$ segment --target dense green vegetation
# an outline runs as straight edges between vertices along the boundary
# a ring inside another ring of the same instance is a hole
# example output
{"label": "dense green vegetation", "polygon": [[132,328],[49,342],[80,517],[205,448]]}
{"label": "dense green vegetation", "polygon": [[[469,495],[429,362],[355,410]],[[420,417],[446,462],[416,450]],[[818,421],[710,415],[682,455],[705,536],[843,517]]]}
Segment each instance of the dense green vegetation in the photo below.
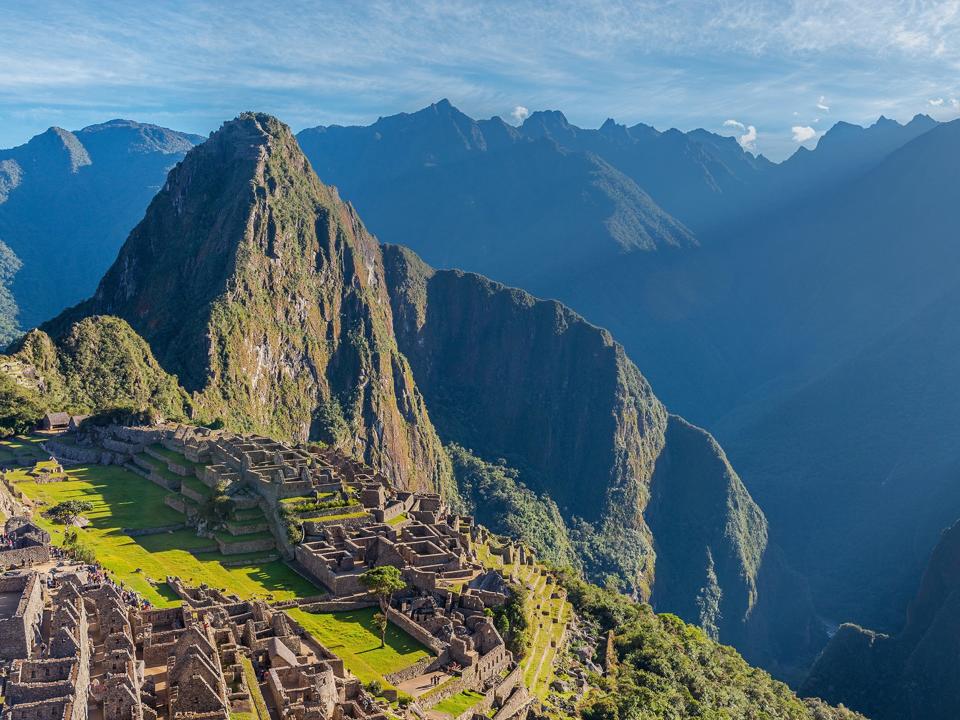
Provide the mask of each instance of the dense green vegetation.
{"label": "dense green vegetation", "polygon": [[81,319],[69,326],[56,341],[40,330],[31,331],[21,342],[14,358],[34,368],[43,380],[43,391],[40,395],[40,402],[45,408],[81,414],[117,409],[150,414],[156,418],[183,420],[189,415],[190,400],[175,378],[160,367],[147,344],[124,320],[106,315]]}
{"label": "dense green vegetation", "polygon": [[[16,273],[21,269],[22,263],[10,247],[0,240],[0,347],[4,347],[17,337],[20,332],[18,320],[19,309],[16,300],[10,290],[10,286]],[[3,178],[0,172],[0,203],[3,199],[2,194]]]}
{"label": "dense green vegetation", "polygon": [[443,713],[453,718],[457,718],[468,709],[476,704],[485,696],[481,693],[470,690],[464,690],[440,702],[430,710],[434,713]]}
{"label": "dense green vegetation", "polygon": [[537,495],[521,482],[519,472],[506,466],[505,460],[495,464],[484,461],[454,442],[446,447],[451,459],[460,494],[468,510],[483,524],[496,533],[520,540],[537,552],[538,558],[553,564],[580,567],[580,561],[567,533],[566,526],[555,503],[547,495]]}
{"label": "dense green vegetation", "polygon": [[586,583],[571,573],[563,573],[562,579],[573,605],[586,621],[595,625],[601,638],[613,632],[612,657],[599,659],[611,665],[611,671],[595,679],[598,687],[583,698],[579,709],[584,720],[685,720],[689,718],[708,720],[853,720],[861,716],[842,708],[831,708],[815,701],[800,700],[786,685],[771,678],[765,671],[749,666],[734,649],[714,642],[699,628],[685,623],[674,615],[654,613],[648,605],[631,601],[623,595]]}
{"label": "dense green vegetation", "polygon": [[19,382],[15,372],[9,373],[0,371],[0,437],[7,437],[26,433],[35,428],[45,411],[45,404],[36,388]]}

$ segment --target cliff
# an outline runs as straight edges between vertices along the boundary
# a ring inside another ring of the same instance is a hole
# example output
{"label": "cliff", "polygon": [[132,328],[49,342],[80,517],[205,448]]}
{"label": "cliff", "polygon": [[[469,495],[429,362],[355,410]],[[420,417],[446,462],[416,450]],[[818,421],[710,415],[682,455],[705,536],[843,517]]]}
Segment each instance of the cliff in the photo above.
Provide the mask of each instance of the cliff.
{"label": "cliff", "polygon": [[340,201],[335,190],[320,184],[286,125],[267,115],[246,113],[221,128],[177,165],[103,278],[94,296],[47,325],[52,335],[60,336],[72,320],[93,315],[114,315],[124,319],[148,342],[163,369],[178,376],[184,387],[193,394],[197,418],[224,421],[229,427],[297,440],[319,439],[359,455],[403,487],[439,490],[450,477],[449,465],[407,364],[391,334],[392,321],[378,245],[350,206]]}
{"label": "cliff", "polygon": [[408,358],[442,437],[487,458],[503,458],[532,490],[547,495],[559,509],[589,577],[602,580],[611,572],[625,578],[629,589],[652,601],[655,607],[677,613],[727,641],[745,639],[758,596],[757,582],[767,547],[767,522],[711,435],[668,413],[640,372],[610,335],[557,302],[538,300],[523,291],[507,288],[480,276],[456,271],[434,271],[407,249],[385,245],[384,254],[398,346]]}
{"label": "cliff", "polygon": [[960,672],[956,660],[960,653],[960,521],[944,532],[931,556],[917,592],[909,606],[904,626],[899,634],[892,636],[881,634],[850,624],[842,626],[818,659],[801,689],[803,694],[817,695],[833,702],[842,702],[878,720],[946,720],[955,718],[960,707]]}

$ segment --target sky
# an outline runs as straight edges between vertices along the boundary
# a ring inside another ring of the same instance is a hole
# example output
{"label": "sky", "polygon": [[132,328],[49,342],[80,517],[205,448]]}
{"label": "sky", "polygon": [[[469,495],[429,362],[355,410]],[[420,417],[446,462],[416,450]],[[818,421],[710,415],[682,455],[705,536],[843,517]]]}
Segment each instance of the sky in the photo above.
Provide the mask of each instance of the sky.
{"label": "sky", "polygon": [[622,123],[688,130],[700,127],[737,138],[749,150],[780,161],[803,144],[809,147],[838,119],[866,126],[882,114],[904,122],[921,112],[943,121],[960,117],[960,0],[632,0],[464,2],[460,0],[257,2],[45,1],[0,0],[0,148],[20,144],[52,125],[73,129],[120,116],[204,135],[245,109],[274,113],[296,130],[320,124],[367,124],[384,115],[414,111],[444,97],[473,118],[498,116],[515,123],[534,110],[559,108],[573,124],[596,128],[609,116]]}

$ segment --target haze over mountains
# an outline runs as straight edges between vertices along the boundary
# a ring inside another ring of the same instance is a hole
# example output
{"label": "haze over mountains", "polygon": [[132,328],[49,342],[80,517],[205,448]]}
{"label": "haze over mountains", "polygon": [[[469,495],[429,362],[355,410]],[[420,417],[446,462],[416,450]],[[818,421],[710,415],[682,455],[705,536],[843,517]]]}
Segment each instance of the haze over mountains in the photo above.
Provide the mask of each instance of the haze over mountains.
{"label": "haze over mountains", "polygon": [[[474,269],[565,302],[613,331],[671,406],[716,432],[773,521],[773,536],[782,539],[788,558],[812,578],[818,605],[826,618],[894,623],[942,526],[960,513],[960,495],[934,492],[945,481],[942,458],[952,455],[946,432],[934,434],[911,464],[904,463],[902,410],[920,401],[897,374],[876,377],[866,394],[887,401],[879,410],[844,393],[826,392],[806,401],[808,420],[786,406],[797,393],[813,393],[812,383],[881,351],[884,340],[949,289],[957,270],[953,212],[960,123],[939,124],[923,115],[903,126],[883,117],[867,129],[840,122],[822,137],[815,151],[803,150],[778,166],[743,151],[733,140],[702,131],[660,133],[643,125],[628,128],[609,121],[596,131],[572,127],[560,113],[537,113],[483,145],[497,120],[473,122],[443,102],[414,114],[382,119],[368,128],[320,128],[300,133],[305,150],[319,171],[370,216],[371,227],[384,240],[406,243],[432,262]],[[499,213],[484,199],[530,181],[501,171],[496,184],[437,182],[429,194],[438,208],[459,202],[458,193],[469,192],[476,220],[466,229],[438,221],[432,226],[397,212],[378,217],[380,207],[419,207],[422,186],[448,168],[465,178],[477,164],[508,166],[505,159],[546,138],[558,157],[598,157],[642,188],[661,210],[691,230],[692,241],[627,247],[616,243],[613,218],[626,213],[623,193],[608,198],[589,231],[554,231],[550,209],[535,206],[507,245],[528,247],[543,240],[527,238],[539,218],[555,246],[547,268],[497,261],[498,253],[477,254]],[[357,167],[384,166],[399,179],[385,188],[370,186]],[[928,404],[954,383],[942,375],[929,381]],[[860,449],[877,427],[882,453]],[[592,247],[590,262],[557,259]],[[858,466],[857,459],[867,455],[877,462]],[[877,590],[865,600],[858,587]],[[938,417],[918,406],[917,415]]]}
{"label": "haze over mountains", "polygon": [[[147,214],[93,300],[52,328],[55,336],[79,316],[117,313],[147,339],[160,364],[219,415],[240,397],[260,428],[290,416],[290,397],[307,395],[311,402],[294,408],[299,428],[344,426],[367,447],[400,448],[412,467],[441,458],[439,446],[457,443],[491,464],[501,458],[547,505],[549,547],[570,547],[650,590],[657,606],[701,623],[772,669],[788,674],[809,661],[827,639],[809,604],[830,624],[848,621],[895,633],[941,530],[960,517],[956,407],[960,383],[951,365],[960,341],[955,309],[960,285],[955,209],[960,178],[960,121],[942,124],[920,115],[905,125],[883,118],[867,129],[839,122],[816,145],[777,165],[743,151],[735,140],[699,130],[687,133],[607,122],[596,131],[571,126],[559,112],[535,112],[518,128],[497,119],[474,121],[444,100],[418,112],[383,118],[369,127],[318,127],[296,136],[316,173],[357,210],[298,176],[281,195],[299,197],[296,211],[278,204],[266,179],[254,231],[264,255],[241,273],[222,256],[224,237],[245,233],[248,174],[237,173],[212,217],[194,194],[190,206],[168,202]],[[196,138],[155,129],[167,142],[138,153],[114,144],[112,165],[83,132],[75,133],[92,164],[69,138],[54,130],[0,157],[0,235],[23,263],[2,255],[24,328],[92,292],[96,281],[67,263],[48,271],[63,282],[31,279],[26,269],[64,244],[60,228],[77,225],[92,266],[109,267],[125,232],[105,233],[85,211],[97,195],[77,190],[55,224],[28,202],[29,157],[56,158],[50,188],[30,190],[38,199],[77,184],[100,163],[97,193],[124,188],[117,197],[132,228],[168,168]],[[356,340],[324,314],[301,339],[269,329],[302,322],[298,303],[274,307],[252,290],[264,277],[281,283],[292,299],[321,292],[301,279],[317,269],[307,255],[287,264],[300,240],[332,249],[324,255],[338,280],[337,307],[350,309],[375,349],[367,363],[335,360],[339,351],[310,347],[311,335],[348,348]],[[262,371],[302,383],[282,398],[262,394],[252,380]],[[473,271],[568,304],[576,313],[489,281],[429,266]],[[605,523],[625,523],[633,554],[610,553]],[[304,208],[339,221],[327,229],[294,220]],[[367,402],[369,376],[381,377],[395,389]],[[221,302],[228,310],[192,316],[183,308]],[[375,248],[364,226],[381,241],[411,247],[427,264],[398,247]],[[32,228],[33,256],[17,240],[16,228]],[[188,261],[185,297],[171,268]],[[283,176],[300,160],[287,139]],[[154,278],[142,270],[162,257],[165,270]],[[220,316],[213,342],[200,330]],[[264,342],[238,343],[253,327]],[[678,416],[711,430],[727,453],[710,437]],[[170,177],[184,180],[192,170],[183,166]],[[451,469],[436,466],[438,487]],[[347,425],[337,424],[334,397]],[[589,475],[592,493],[578,491]]]}
{"label": "haze over mountains", "polygon": [[154,194],[162,185],[168,170],[202,137],[124,120],[114,120],[73,132],[54,127],[19,147],[0,151],[0,240],[19,260],[16,274],[1,269],[11,267],[9,256],[0,258],[0,281],[11,292],[20,317],[12,307],[0,308],[0,325],[9,327],[2,339],[9,341],[16,323],[23,328],[31,328],[88,295]]}
{"label": "haze over mountains", "polygon": [[[379,246],[351,207],[318,180],[287,127],[271,116],[248,113],[226,124],[176,166],[91,297],[25,336],[15,359],[35,368],[59,403],[76,413],[138,404],[146,394],[161,411],[241,430],[328,443],[361,456],[400,488],[439,491],[455,502],[461,487],[481,520],[498,529],[505,515],[534,511],[547,525],[519,532],[544,557],[577,563],[594,579],[616,574],[631,591],[706,628],[777,671],[788,672],[798,656],[808,658],[823,639],[801,581],[768,541],[768,523],[710,434],[669,413],[614,338],[566,308],[468,273],[432,270],[407,249]],[[510,471],[522,486],[481,487],[461,474],[464,453]],[[485,499],[495,492],[507,500],[499,513],[490,513]],[[792,599],[784,606],[772,600],[778,592]]]}

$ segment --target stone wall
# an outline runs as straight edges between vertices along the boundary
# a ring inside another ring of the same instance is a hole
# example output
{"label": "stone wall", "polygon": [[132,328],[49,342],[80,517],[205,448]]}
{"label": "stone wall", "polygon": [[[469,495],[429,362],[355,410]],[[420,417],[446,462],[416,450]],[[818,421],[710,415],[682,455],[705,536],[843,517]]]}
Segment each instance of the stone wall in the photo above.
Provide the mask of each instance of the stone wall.
{"label": "stone wall", "polygon": [[492,720],[507,720],[513,717],[517,714],[532,700],[524,687],[520,685],[512,694],[494,716]]}
{"label": "stone wall", "polygon": [[405,632],[430,649],[434,654],[439,655],[446,649],[446,645],[430,633],[424,628],[410,618],[392,608],[388,608],[386,613],[389,620]]}
{"label": "stone wall", "polygon": [[0,552],[0,569],[4,570],[12,568],[26,567],[50,561],[50,552],[48,544],[35,546],[9,550]]}
{"label": "stone wall", "polygon": [[125,528],[121,531],[130,537],[138,537],[162,534],[170,532],[174,532],[186,529],[187,527],[184,523],[148,528],[129,529]]}
{"label": "stone wall", "polygon": [[420,660],[416,663],[393,673],[384,676],[385,680],[393,685],[397,685],[405,681],[423,674],[430,670],[431,665],[438,664],[438,658],[433,656],[428,656]]}
{"label": "stone wall", "polygon": [[233,555],[273,550],[277,547],[272,535],[271,537],[244,541],[226,542],[218,538],[216,540],[218,546],[221,553],[225,555]]}
{"label": "stone wall", "polygon": [[42,609],[42,598],[40,582],[36,573],[25,578],[22,576],[0,577],[0,593],[19,593],[19,600],[16,609],[11,617],[0,620],[0,659],[10,659],[28,657],[33,646],[35,634],[34,630],[39,622]]}
{"label": "stone wall", "polygon": [[469,689],[469,684],[463,677],[459,677],[446,682],[437,688],[419,697],[416,703],[425,711],[430,709],[442,701],[459,693],[464,690]]}

